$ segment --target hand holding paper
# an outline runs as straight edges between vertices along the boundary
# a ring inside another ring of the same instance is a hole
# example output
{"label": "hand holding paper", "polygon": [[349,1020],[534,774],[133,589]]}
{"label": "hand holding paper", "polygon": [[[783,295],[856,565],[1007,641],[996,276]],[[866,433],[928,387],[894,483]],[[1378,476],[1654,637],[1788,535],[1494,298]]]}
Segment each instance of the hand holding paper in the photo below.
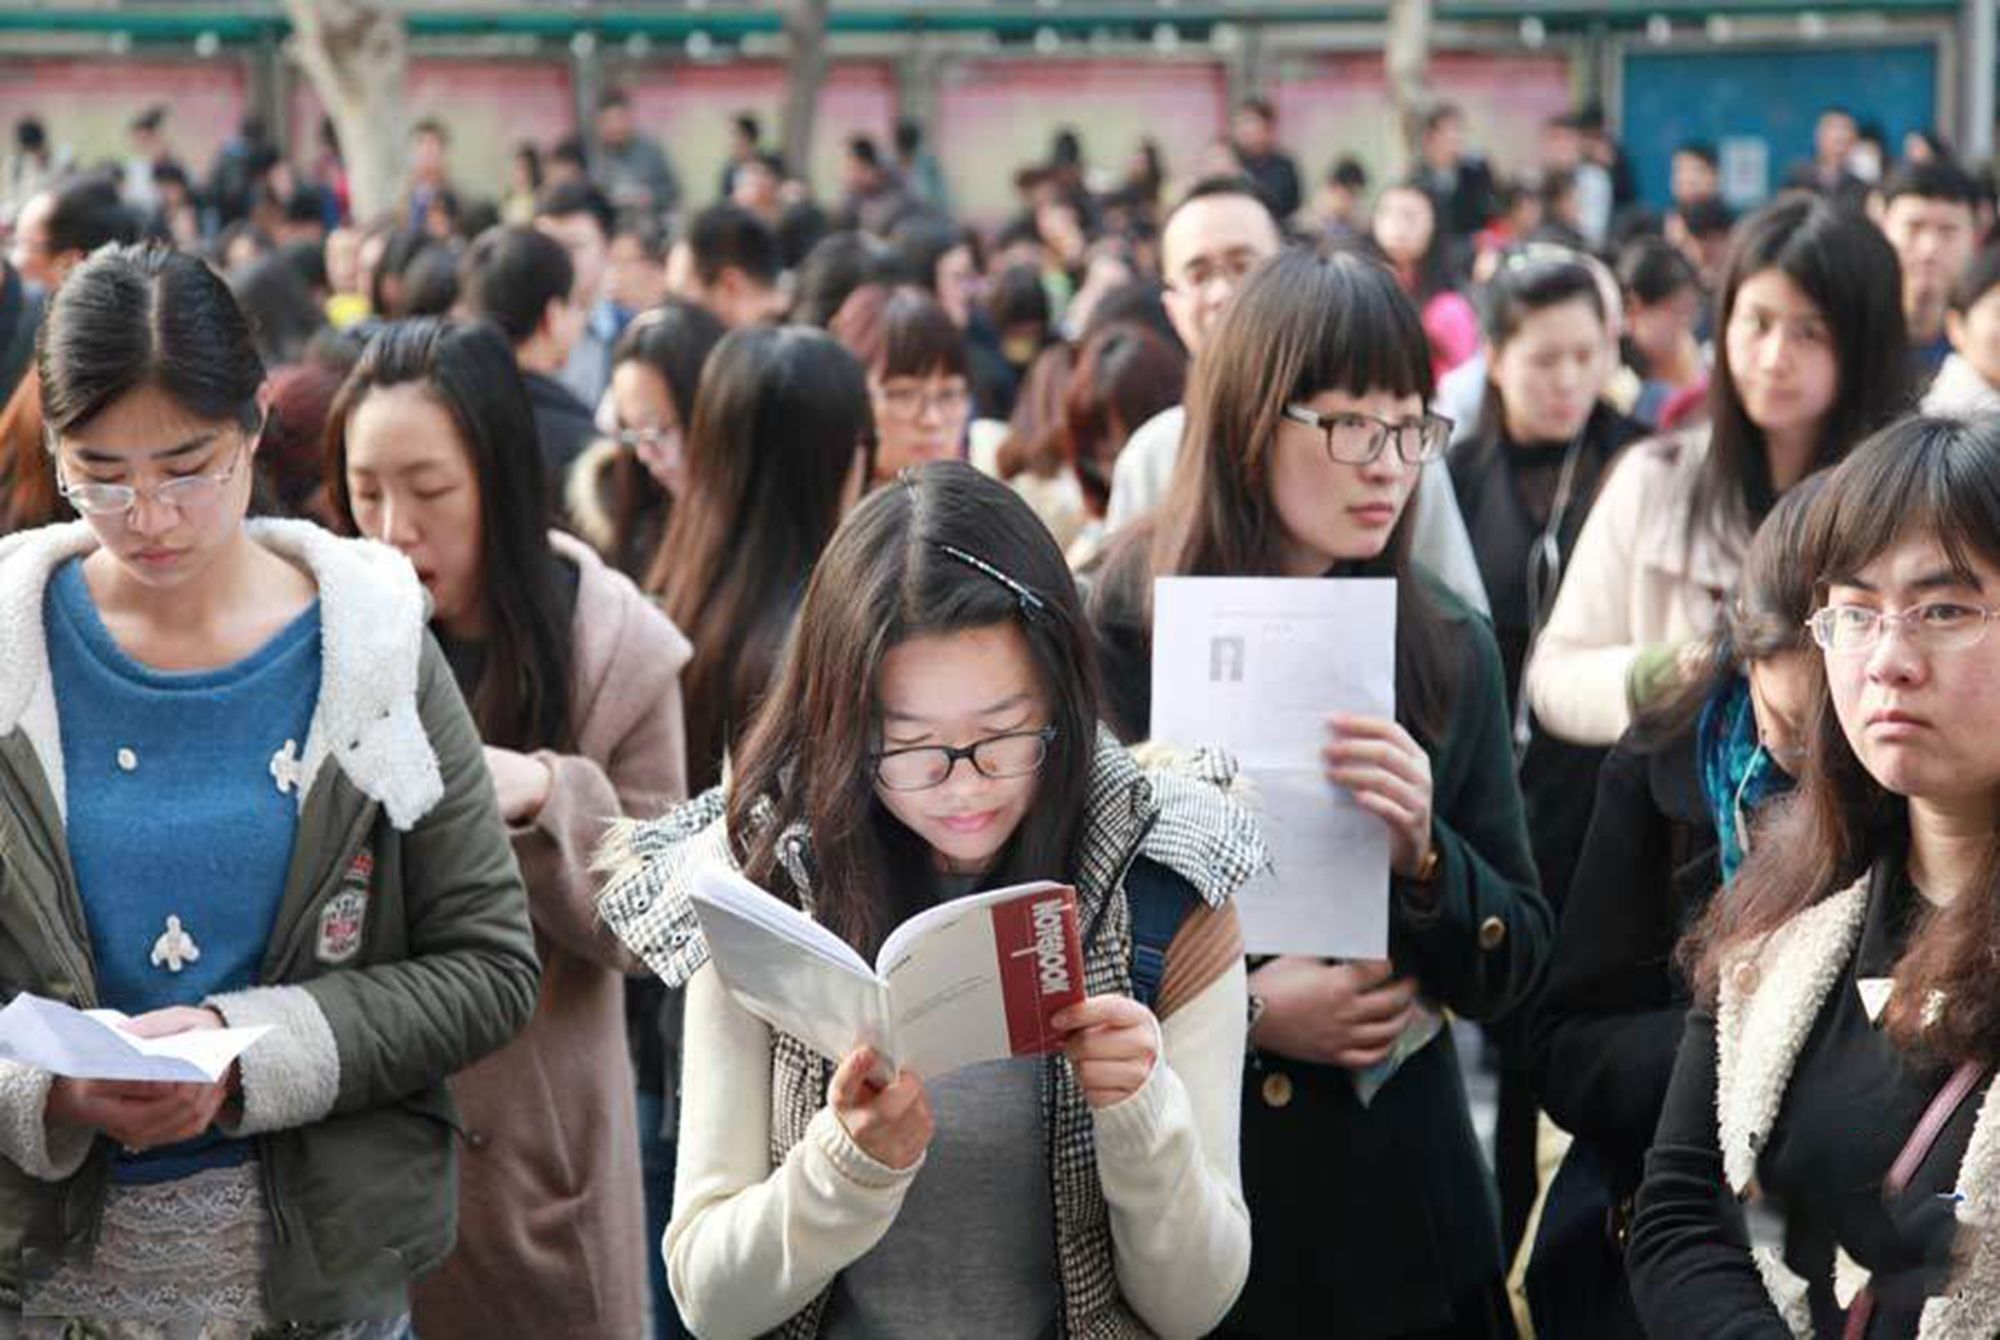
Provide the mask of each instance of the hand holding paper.
{"label": "hand holding paper", "polygon": [[240,1054],[270,1030],[266,1027],[239,1029],[198,1026],[163,1036],[141,1036],[131,1025],[144,1025],[151,1015],[134,1021],[114,1010],[80,1011],[62,1003],[22,992],[0,1012],[0,1058],[71,1079],[173,1084],[177,1083],[214,1084],[222,1079]]}

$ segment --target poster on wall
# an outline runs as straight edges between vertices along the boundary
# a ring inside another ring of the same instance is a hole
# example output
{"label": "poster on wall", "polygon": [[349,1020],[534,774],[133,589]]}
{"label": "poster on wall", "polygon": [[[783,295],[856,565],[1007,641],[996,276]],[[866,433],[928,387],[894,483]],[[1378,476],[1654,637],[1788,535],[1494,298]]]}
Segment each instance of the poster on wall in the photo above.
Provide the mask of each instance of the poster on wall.
{"label": "poster on wall", "polygon": [[1768,197],[1770,177],[1769,147],[1766,141],[1759,137],[1738,136],[1723,138],[1718,145],[1720,187],[1724,200],[1733,210],[1744,211],[1760,204]]}

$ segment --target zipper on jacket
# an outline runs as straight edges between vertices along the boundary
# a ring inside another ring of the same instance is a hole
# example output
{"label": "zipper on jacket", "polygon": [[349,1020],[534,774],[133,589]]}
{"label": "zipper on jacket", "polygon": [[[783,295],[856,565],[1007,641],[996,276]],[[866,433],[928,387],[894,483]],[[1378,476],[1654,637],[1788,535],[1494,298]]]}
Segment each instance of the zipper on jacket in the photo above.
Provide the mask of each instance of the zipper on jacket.
{"label": "zipper on jacket", "polygon": [[270,1157],[270,1137],[259,1136],[256,1141],[258,1161],[274,1237],[279,1244],[288,1244],[290,1235],[278,1191],[277,1180]]}

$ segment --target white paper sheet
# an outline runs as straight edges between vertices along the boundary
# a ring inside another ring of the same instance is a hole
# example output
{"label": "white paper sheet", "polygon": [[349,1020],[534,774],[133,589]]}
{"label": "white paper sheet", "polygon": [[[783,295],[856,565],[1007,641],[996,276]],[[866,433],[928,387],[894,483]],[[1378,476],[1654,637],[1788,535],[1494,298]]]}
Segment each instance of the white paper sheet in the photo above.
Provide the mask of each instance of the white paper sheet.
{"label": "white paper sheet", "polygon": [[1394,716],[1395,584],[1389,579],[1173,578],[1155,582],[1151,735],[1158,741],[1181,747],[1217,745],[1236,755],[1273,855],[1273,867],[1237,899],[1247,951],[1349,958],[1386,958],[1388,930],[1389,847],[1387,825],[1358,807],[1345,790],[1325,780],[1320,756],[1330,715],[1340,712],[1387,717]]}
{"label": "white paper sheet", "polygon": [[138,1038],[120,1028],[128,1017],[114,1010],[79,1011],[68,1005],[22,992],[0,1012],[0,1058],[69,1078],[143,1082],[215,1083],[225,1075],[231,1063],[269,1030],[268,1026],[192,1031],[162,1038]]}

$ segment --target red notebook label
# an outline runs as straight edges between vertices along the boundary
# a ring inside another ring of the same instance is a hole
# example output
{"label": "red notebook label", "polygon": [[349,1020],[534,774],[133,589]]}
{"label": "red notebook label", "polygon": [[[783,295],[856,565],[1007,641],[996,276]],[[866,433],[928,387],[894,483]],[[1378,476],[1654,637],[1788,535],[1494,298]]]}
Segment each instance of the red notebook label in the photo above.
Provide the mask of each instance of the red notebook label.
{"label": "red notebook label", "polygon": [[1023,1056],[1044,1053],[1061,1046],[1061,1035],[1050,1023],[1055,1014],[1084,999],[1083,969],[1075,894],[1068,888],[1049,888],[991,908],[1012,1055]]}

